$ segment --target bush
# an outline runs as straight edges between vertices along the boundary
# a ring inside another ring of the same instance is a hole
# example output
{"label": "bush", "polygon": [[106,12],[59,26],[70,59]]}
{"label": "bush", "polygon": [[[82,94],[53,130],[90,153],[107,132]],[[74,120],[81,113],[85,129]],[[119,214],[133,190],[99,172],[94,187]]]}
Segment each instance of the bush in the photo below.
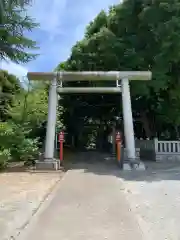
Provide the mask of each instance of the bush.
{"label": "bush", "polygon": [[11,157],[10,150],[6,149],[5,149],[1,151],[0,152],[0,168],[1,170],[6,168]]}
{"label": "bush", "polygon": [[[34,139],[28,138],[30,131],[26,125],[21,125],[15,124],[11,122],[7,122],[5,123],[0,123],[0,143],[1,141],[0,152],[4,149],[9,149],[11,157],[12,157],[11,161],[23,161],[32,163],[38,156],[38,148],[39,150],[38,143],[38,138]],[[5,161],[6,160],[1,160],[3,165],[3,161]],[[3,157],[2,155],[2,159],[6,159]]]}
{"label": "bush", "polygon": [[32,161],[37,159],[39,151],[37,150],[39,150],[38,145],[38,139],[24,139],[17,147],[18,152],[19,156],[19,160],[24,161],[28,161],[32,162]]}

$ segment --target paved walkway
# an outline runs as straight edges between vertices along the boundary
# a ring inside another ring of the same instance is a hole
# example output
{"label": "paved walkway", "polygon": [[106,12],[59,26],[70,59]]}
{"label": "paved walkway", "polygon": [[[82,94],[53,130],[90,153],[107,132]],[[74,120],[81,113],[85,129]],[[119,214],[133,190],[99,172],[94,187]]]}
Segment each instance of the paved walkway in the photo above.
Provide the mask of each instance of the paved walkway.
{"label": "paved walkway", "polygon": [[96,165],[87,164],[86,167],[81,168],[80,165],[77,169],[69,170],[59,184],[58,188],[51,200],[47,201],[31,222],[18,239],[29,240],[40,240],[38,239],[48,240],[103,240],[101,239],[117,240],[121,239],[126,240],[134,239],[135,240],[143,240],[142,234],[134,214],[130,211],[129,206],[126,200],[123,192],[121,180],[117,176],[119,171],[115,168],[109,169],[101,164],[100,166]]}

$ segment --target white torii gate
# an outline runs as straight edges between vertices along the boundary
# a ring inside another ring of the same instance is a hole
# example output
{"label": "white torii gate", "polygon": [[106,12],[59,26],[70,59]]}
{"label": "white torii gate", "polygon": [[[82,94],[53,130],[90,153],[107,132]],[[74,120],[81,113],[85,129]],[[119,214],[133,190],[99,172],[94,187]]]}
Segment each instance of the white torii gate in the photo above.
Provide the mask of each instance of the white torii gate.
{"label": "white torii gate", "polygon": [[[127,158],[133,161],[136,158],[134,134],[132,112],[131,101],[130,95],[129,80],[151,80],[152,76],[152,73],[148,71],[138,71],[122,72],[118,71],[100,72],[71,72],[61,71],[59,72],[28,72],[27,76],[29,80],[38,80],[51,81],[49,92],[48,109],[48,117],[46,133],[45,153],[44,158],[44,162],[49,166],[55,163],[54,156],[55,128],[56,130],[56,117],[58,98],[57,96],[58,92],[63,94],[74,93],[118,93],[122,92],[123,118],[124,124],[125,140],[127,152]],[[116,81],[116,87],[62,87],[63,82],[72,81]],[[121,84],[119,85],[118,83],[121,79]],[[58,82],[60,83],[58,86]]]}

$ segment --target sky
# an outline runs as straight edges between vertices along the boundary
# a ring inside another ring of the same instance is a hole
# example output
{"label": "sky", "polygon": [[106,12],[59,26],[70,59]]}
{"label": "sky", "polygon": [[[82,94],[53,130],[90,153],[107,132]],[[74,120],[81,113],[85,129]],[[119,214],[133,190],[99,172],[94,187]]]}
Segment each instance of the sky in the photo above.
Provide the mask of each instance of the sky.
{"label": "sky", "polygon": [[28,71],[52,71],[61,61],[65,61],[71,53],[71,49],[75,43],[83,38],[85,29],[89,22],[92,21],[101,10],[108,10],[109,6],[120,2],[120,0],[33,0],[31,6],[28,7],[28,15],[32,17],[37,22],[41,25],[30,33],[28,33],[28,37],[38,42],[39,49],[38,50],[39,56],[34,60],[25,65],[18,65],[14,63],[10,62],[1,62],[1,68],[5,69],[9,71],[9,73],[15,74],[17,77],[21,78],[26,75]]}

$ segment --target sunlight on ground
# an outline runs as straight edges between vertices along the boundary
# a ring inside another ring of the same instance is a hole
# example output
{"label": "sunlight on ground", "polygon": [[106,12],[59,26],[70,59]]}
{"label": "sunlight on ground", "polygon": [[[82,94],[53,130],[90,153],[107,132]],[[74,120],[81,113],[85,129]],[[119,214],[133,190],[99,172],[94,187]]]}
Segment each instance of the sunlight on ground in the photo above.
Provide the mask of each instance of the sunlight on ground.
{"label": "sunlight on ground", "polygon": [[9,172],[5,173],[1,173],[0,176],[1,195],[0,202],[0,224],[1,240],[12,235],[20,228],[21,228],[32,215],[35,210],[36,210],[47,195],[52,189],[62,176],[62,173],[59,172],[43,173],[19,172]]}

